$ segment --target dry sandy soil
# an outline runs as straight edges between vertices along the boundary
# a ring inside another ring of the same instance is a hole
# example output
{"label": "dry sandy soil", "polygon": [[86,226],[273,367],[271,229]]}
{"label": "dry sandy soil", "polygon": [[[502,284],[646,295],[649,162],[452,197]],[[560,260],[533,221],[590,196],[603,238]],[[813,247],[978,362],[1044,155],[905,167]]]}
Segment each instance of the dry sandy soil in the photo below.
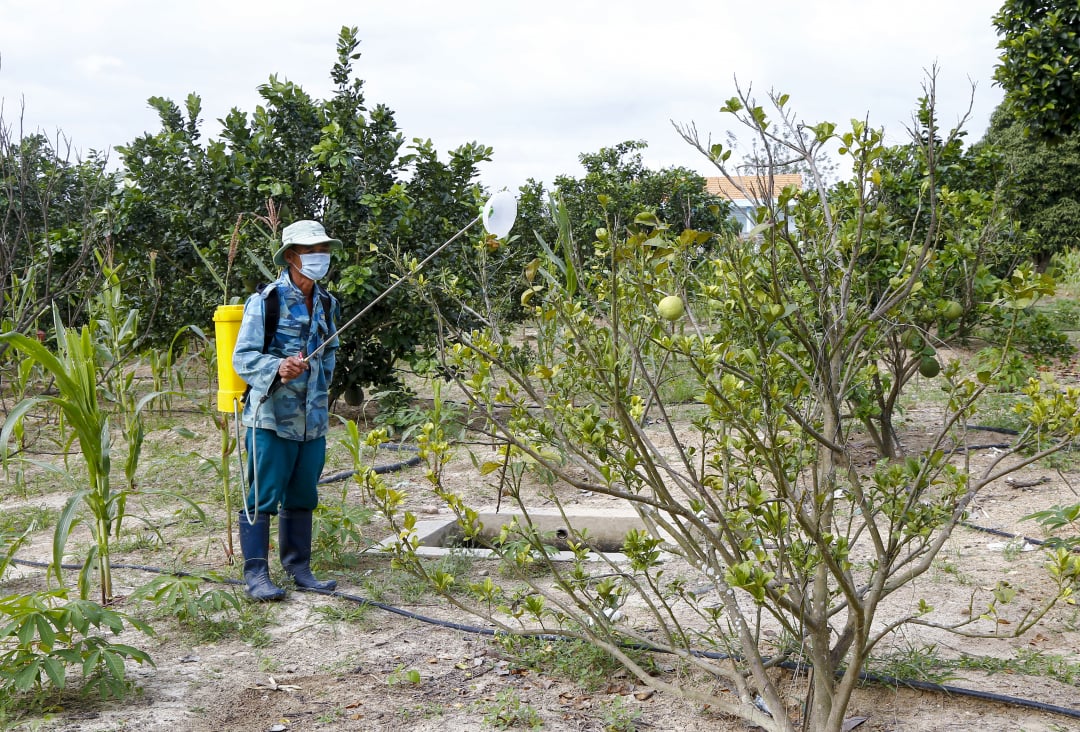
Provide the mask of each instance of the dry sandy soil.
{"label": "dry sandy soil", "polygon": [[[483,721],[511,688],[537,712],[547,730],[603,730],[614,700],[637,713],[639,730],[745,730],[744,724],[666,694],[652,693],[632,678],[616,673],[596,690],[585,690],[562,678],[516,667],[487,636],[441,627],[371,607],[359,621],[331,620],[315,609],[333,604],[345,613],[357,606],[352,601],[292,592],[286,601],[268,607],[270,644],[257,647],[238,635],[214,643],[196,644],[191,634],[167,617],[154,619],[155,639],[127,632],[119,639],[148,650],[157,665],[129,668],[139,693],[121,702],[101,702],[66,693],[51,714],[24,722],[28,730],[183,730],[217,732],[228,730],[378,730],[447,731],[492,728]],[[859,731],[1002,730],[1080,730],[1080,719],[960,696],[871,683],[858,691],[849,714],[864,719]],[[993,586],[1002,576],[1020,590],[1019,606],[1036,604],[1046,588],[1040,551],[1016,551],[1023,543],[965,528],[957,531],[934,571],[919,579],[898,601],[932,598],[944,617],[962,616],[973,590]],[[1076,502],[1080,475],[1075,466],[1063,470],[1037,465],[993,486],[982,496],[972,522],[1017,535],[1040,536],[1038,526],[1020,517],[1051,505]],[[1075,607],[1061,606],[1037,629],[1018,639],[991,642],[909,631],[896,637],[898,647],[936,644],[939,656],[980,655],[1011,659],[1024,650],[1063,655],[1074,665],[1080,662],[1080,614]],[[1046,676],[962,671],[948,683],[961,688],[993,692],[1080,710],[1080,691]],[[183,555],[189,570],[215,569],[236,578],[220,540],[189,533],[155,549],[135,549],[113,557],[120,564],[168,563],[181,556],[180,545],[201,547],[200,553]],[[390,571],[386,559],[367,552],[351,568],[331,572],[343,592],[360,597]],[[191,445],[167,430],[151,433],[145,471],[161,470],[161,455],[195,450],[213,455],[217,444],[212,428],[202,425],[203,444]],[[464,456],[454,472],[464,491],[480,505],[495,501],[494,481],[476,476]],[[460,614],[430,594],[406,608],[423,615],[482,627],[480,620]],[[436,502],[424,497],[421,467],[395,473],[392,481],[414,489],[413,508],[430,511]],[[40,570],[22,566],[5,580],[2,594],[45,586]],[[58,505],[63,495],[31,492],[29,496],[7,497],[0,509],[29,505]],[[174,489],[214,480],[208,473],[155,476],[155,480]],[[144,571],[118,570],[118,594],[125,595],[150,578]],[[938,416],[931,411],[908,411],[904,430],[911,436]],[[48,559],[49,534],[43,532],[19,556],[24,559]],[[420,672],[421,683],[390,683],[408,669]],[[582,495],[573,498],[584,504],[611,505],[608,498]],[[335,452],[327,471],[347,469],[343,452]],[[1001,435],[973,433],[973,443],[1000,442]],[[670,678],[678,670],[661,658],[659,673]],[[797,676],[787,681],[796,696],[807,680]],[[367,530],[376,541],[383,530],[374,522]],[[476,561],[472,573],[492,571]]]}

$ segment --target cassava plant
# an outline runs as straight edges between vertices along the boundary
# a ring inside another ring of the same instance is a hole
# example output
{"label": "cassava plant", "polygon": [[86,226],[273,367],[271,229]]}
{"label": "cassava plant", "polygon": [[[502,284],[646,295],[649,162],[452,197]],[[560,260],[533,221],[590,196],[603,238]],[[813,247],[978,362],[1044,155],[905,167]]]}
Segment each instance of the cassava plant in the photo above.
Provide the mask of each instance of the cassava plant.
{"label": "cassava plant", "polygon": [[[124,698],[132,684],[126,675],[125,661],[154,664],[148,653],[132,646],[110,641],[105,630],[116,636],[129,626],[148,635],[154,634],[150,626],[140,620],[84,599],[69,600],[64,589],[0,597],[0,677],[5,683],[5,694],[58,693],[66,687],[68,669],[77,668],[81,671],[84,691],[96,690],[102,698]],[[0,706],[3,711],[13,700],[9,696]]]}
{"label": "cassava plant", "polygon": [[[913,584],[928,569],[985,485],[1073,443],[1080,433],[1080,390],[1032,379],[1018,408],[1025,425],[1011,446],[975,469],[969,452],[948,449],[963,441],[968,422],[993,376],[988,371],[969,374],[954,360],[936,378],[945,396],[940,425],[925,447],[900,460],[864,460],[864,423],[850,404],[872,388],[887,337],[913,296],[938,244],[933,236],[907,242],[907,257],[873,263],[879,270],[894,266],[873,298],[863,277],[880,235],[873,193],[883,144],[880,132],[856,120],[847,133],[828,123],[806,127],[812,147],[838,140],[852,167],[855,195],[837,206],[817,175],[812,148],[793,147],[811,173],[806,188],[775,188],[750,238],[672,231],[647,213],[622,232],[606,227],[592,244],[599,256],[587,267],[579,260],[565,211],[556,206],[559,241],[526,269],[525,294],[535,354],[526,362],[515,344],[494,327],[462,331],[438,310],[444,371],[476,411],[471,422],[485,424],[486,446],[473,457],[480,473],[498,478],[542,468],[555,482],[504,480],[498,486],[522,515],[491,544],[512,570],[508,578],[469,584],[466,593],[450,591],[460,579],[445,571],[430,574],[416,555],[415,516],[404,509],[406,495],[380,486],[375,504],[397,530],[396,565],[427,577],[452,604],[491,620],[503,633],[559,633],[603,647],[645,684],[710,706],[768,730],[838,732],[868,656],[900,628],[920,624],[983,637],[1022,633],[1071,592],[1080,574],[1080,557],[1061,552],[1047,556],[1056,589],[1008,625],[999,622],[1012,597],[1006,584],[972,597],[970,613],[959,616],[936,610]],[[575,529],[564,504],[578,489],[613,497],[634,508],[645,528],[628,531],[622,543],[627,565],[593,553],[587,533]],[[446,485],[443,469],[455,449],[437,418],[422,430],[420,443],[433,490],[457,516],[466,539],[484,540],[476,509]],[[530,505],[538,497],[563,510],[573,562],[551,562],[547,540],[529,520]],[[1002,304],[1016,312],[1049,290],[1046,279],[1020,268],[1001,287]],[[934,181],[936,136],[917,137],[928,161],[922,206],[932,232],[942,208]],[[632,654],[644,646],[676,655],[690,671],[669,680],[655,676]],[[724,107],[754,134],[768,134],[767,112],[741,92]],[[695,384],[697,407],[666,403],[665,386],[675,379]],[[725,172],[728,152],[685,133]],[[791,661],[808,670],[806,681],[785,682],[779,667]],[[707,240],[710,257],[703,265],[687,264]],[[659,302],[674,295],[688,306],[682,310]],[[785,115],[787,96],[774,96],[774,105]],[[933,117],[933,83],[929,84],[927,112]]]}

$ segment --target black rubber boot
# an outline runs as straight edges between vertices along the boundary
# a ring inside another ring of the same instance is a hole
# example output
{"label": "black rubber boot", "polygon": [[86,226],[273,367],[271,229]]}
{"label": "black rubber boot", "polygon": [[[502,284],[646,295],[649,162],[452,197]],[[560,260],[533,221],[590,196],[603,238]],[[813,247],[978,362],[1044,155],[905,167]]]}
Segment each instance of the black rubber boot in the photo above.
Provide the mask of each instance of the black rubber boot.
{"label": "black rubber boot", "polygon": [[270,578],[268,566],[269,540],[269,515],[265,513],[258,513],[254,524],[250,523],[242,510],[239,514],[239,533],[241,548],[244,558],[244,570],[245,592],[254,601],[278,601],[286,596],[285,590],[273,584]]}
{"label": "black rubber boot", "polygon": [[336,580],[320,581],[313,576],[310,567],[312,532],[312,511],[294,509],[290,510],[282,509],[279,514],[279,547],[282,566],[299,587],[332,592],[336,587]]}

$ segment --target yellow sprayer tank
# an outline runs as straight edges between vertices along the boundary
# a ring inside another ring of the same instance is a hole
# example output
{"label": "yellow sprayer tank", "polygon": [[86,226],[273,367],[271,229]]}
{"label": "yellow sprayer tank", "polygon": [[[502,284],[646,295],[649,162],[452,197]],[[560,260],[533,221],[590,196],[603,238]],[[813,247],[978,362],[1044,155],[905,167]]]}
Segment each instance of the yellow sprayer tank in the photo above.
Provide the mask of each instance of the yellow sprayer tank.
{"label": "yellow sprayer tank", "polygon": [[243,304],[217,306],[214,316],[218,373],[217,409],[221,412],[234,413],[234,402],[241,401],[247,386],[233,368],[232,358],[240,327],[244,308]]}

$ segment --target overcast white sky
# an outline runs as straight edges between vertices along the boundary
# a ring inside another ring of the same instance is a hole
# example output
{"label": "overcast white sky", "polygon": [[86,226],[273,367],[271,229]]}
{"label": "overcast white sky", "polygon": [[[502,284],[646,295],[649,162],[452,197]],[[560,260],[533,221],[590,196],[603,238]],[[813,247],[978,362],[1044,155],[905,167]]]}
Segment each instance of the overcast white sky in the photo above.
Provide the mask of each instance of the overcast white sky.
{"label": "overcast white sky", "polygon": [[972,82],[977,83],[968,141],[979,140],[1003,92],[991,83],[998,43],[991,20],[1002,0],[772,0],[768,2],[657,0],[515,2],[500,0],[227,0],[160,3],[143,0],[0,0],[0,88],[4,125],[17,128],[21,114],[24,131],[63,132],[78,150],[107,149],[160,127],[145,99],[165,95],[181,105],[190,91],[203,97],[204,133],[215,138],[219,119],[234,106],[250,113],[258,103],[257,87],[273,73],[297,83],[314,97],[329,97],[336,38],[341,25],[358,26],[362,55],[354,67],[365,82],[367,103],[389,105],[406,137],[430,138],[442,153],[472,139],[494,147],[494,160],[482,168],[482,182],[492,189],[518,186],[531,176],[549,184],[557,174],[581,175],[578,155],[634,138],[649,142],[643,159],[653,168],[683,165],[709,175],[716,171],[677,136],[670,122],[691,123],[720,141],[733,124],[717,110],[734,92],[734,79],[763,96],[770,88],[789,93],[791,106],[809,123],[867,117],[899,143],[930,65],[939,65],[938,94],[943,123],[952,124],[968,105]]}

